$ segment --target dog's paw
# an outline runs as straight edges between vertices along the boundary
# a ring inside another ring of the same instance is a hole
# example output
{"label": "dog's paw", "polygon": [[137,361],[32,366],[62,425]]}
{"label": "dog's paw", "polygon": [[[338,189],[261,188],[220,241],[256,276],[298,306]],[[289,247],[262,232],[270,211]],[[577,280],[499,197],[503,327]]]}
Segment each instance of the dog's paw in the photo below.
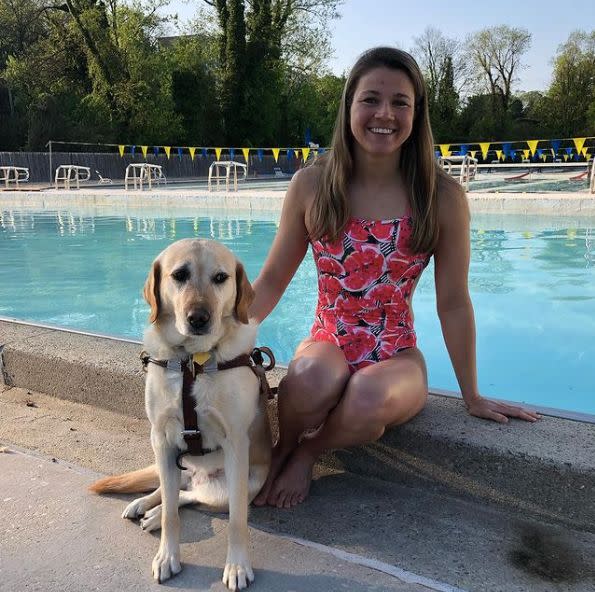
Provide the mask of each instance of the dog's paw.
{"label": "dog's paw", "polygon": [[144,497],[142,497],[134,500],[125,508],[122,514],[122,518],[134,520],[144,515],[147,510]]}
{"label": "dog's paw", "polygon": [[250,562],[247,557],[239,560],[235,557],[235,561],[230,559],[229,555],[225,566],[222,581],[226,585],[229,590],[241,590],[247,588],[254,579],[254,574]]}
{"label": "dog's paw", "polygon": [[143,530],[149,532],[160,529],[161,527],[162,508],[160,504],[151,509],[146,512],[143,517],[140,521],[140,525]]}
{"label": "dog's paw", "polygon": [[179,557],[179,551],[175,553],[161,547],[152,562],[152,573],[153,577],[158,583],[162,583],[180,572],[182,568]]}

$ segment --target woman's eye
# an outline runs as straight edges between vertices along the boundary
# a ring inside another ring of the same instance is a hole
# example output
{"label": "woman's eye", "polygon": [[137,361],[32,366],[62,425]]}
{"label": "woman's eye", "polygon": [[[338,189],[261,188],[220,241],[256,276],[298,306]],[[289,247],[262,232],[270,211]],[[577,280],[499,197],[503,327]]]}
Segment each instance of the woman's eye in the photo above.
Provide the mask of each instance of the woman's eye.
{"label": "woman's eye", "polygon": [[175,270],[171,275],[173,279],[177,282],[182,283],[186,281],[189,277],[189,273],[187,269],[183,268],[181,269]]}
{"label": "woman's eye", "polygon": [[223,272],[218,272],[213,278],[214,283],[219,284],[221,284],[225,282],[229,277],[229,275]]}

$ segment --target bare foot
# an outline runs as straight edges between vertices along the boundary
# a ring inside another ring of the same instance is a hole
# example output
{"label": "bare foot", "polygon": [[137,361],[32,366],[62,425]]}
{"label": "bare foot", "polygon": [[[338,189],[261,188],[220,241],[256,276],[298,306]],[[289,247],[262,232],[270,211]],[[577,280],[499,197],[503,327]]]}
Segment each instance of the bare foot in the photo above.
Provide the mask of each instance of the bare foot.
{"label": "bare foot", "polygon": [[312,478],[313,467],[318,457],[314,456],[301,445],[295,450],[285,466],[283,470],[276,480],[267,498],[267,504],[281,508],[290,508],[304,501],[308,495]]}
{"label": "bare foot", "polygon": [[291,450],[281,450],[278,442],[273,448],[271,462],[267,478],[260,491],[253,500],[252,503],[256,506],[263,506],[267,504],[267,499],[275,480],[281,471],[285,463],[291,452]]}

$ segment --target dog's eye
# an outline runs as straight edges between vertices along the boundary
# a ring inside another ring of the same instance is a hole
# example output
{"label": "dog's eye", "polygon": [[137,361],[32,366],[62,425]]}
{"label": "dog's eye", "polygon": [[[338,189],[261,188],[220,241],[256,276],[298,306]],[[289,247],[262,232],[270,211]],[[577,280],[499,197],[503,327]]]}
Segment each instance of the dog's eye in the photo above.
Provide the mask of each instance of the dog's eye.
{"label": "dog's eye", "polygon": [[216,284],[221,284],[225,282],[229,277],[229,275],[224,272],[218,272],[213,278],[213,282]]}
{"label": "dog's eye", "polygon": [[181,283],[186,281],[189,277],[189,273],[188,269],[184,268],[180,268],[180,269],[175,270],[171,275],[174,280]]}

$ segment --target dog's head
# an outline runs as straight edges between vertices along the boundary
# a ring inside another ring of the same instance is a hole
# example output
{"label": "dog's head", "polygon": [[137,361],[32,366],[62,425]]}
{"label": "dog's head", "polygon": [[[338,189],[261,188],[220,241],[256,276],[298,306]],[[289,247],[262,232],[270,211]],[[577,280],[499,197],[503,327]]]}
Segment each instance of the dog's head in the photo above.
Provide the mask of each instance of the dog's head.
{"label": "dog's head", "polygon": [[[219,242],[200,239],[185,239],[173,243],[160,253],[153,263],[144,288],[144,296],[151,308],[149,320],[169,335],[170,342],[181,341],[191,338],[205,344],[205,350],[209,349],[223,336],[229,321],[248,324],[248,309],[255,295],[242,265],[228,249]],[[179,339],[174,339],[173,332],[179,334]]]}

